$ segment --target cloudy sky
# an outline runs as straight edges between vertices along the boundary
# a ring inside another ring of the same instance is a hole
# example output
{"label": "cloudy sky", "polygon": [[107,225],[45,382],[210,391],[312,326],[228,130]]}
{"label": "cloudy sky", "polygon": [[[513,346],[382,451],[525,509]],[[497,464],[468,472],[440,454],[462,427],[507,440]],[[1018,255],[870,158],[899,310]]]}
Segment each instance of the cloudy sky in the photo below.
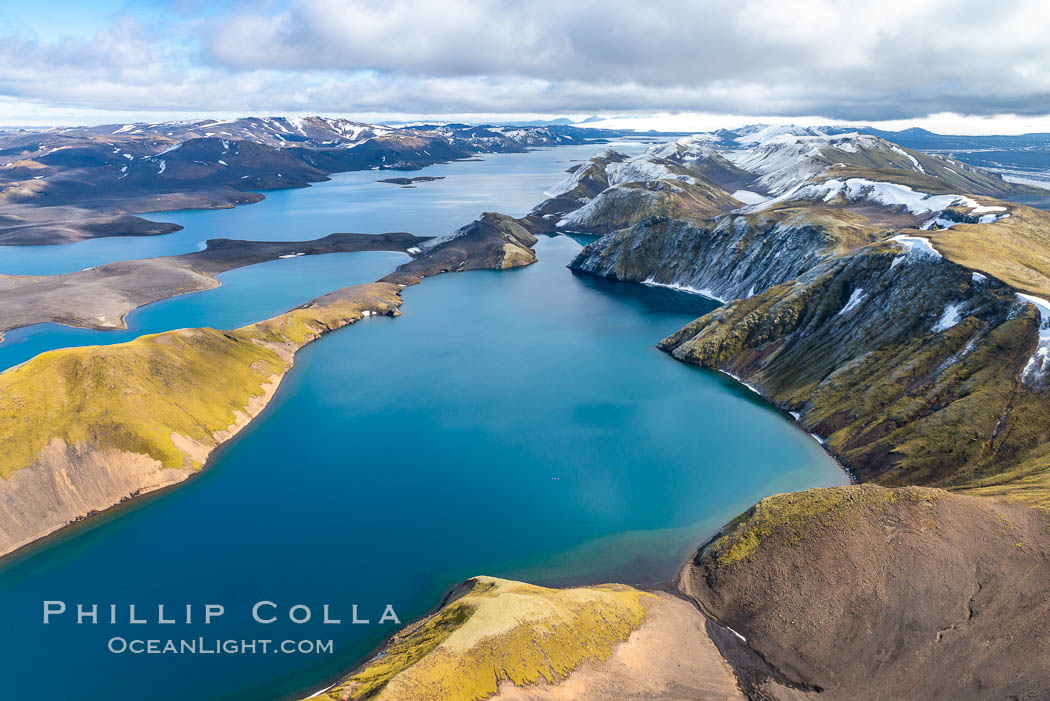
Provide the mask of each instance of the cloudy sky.
{"label": "cloudy sky", "polygon": [[657,122],[691,119],[701,127],[745,121],[833,121],[921,125],[974,132],[1050,130],[1050,5],[1043,0],[883,0],[863,3],[846,0],[637,0],[385,0],[169,0],[53,0],[12,3],[0,11],[0,124],[74,123],[249,114],[341,114],[373,119],[410,119],[422,116],[489,119],[514,116],[629,117],[658,114]]}

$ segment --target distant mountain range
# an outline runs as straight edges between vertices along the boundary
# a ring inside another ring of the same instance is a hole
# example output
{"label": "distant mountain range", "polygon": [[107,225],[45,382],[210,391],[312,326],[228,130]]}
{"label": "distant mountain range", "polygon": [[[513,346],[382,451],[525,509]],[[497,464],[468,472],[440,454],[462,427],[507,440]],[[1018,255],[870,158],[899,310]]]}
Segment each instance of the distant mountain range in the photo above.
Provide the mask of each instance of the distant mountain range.
{"label": "distant mountain range", "polygon": [[[757,124],[731,129],[721,129],[705,133],[718,137],[716,145],[723,149],[745,148],[761,142],[763,138],[778,134],[811,135],[837,135],[855,133],[879,137],[903,147],[930,152],[944,153],[970,164],[988,168],[1021,182],[1030,182],[1033,177],[1035,184],[1050,186],[1050,133],[1032,133],[1017,135],[953,135],[936,133],[917,127],[896,131],[881,130],[870,126],[800,126],[794,125],[776,126]],[[609,121],[593,116],[576,122],[563,118],[554,120],[529,122],[530,125],[562,125],[587,126]]]}
{"label": "distant mountain range", "polygon": [[710,137],[712,145],[722,150],[735,150],[751,148],[778,136],[837,136],[856,134],[878,137],[899,146],[925,152],[945,155],[953,159],[994,171],[1012,181],[1050,188],[1050,133],[1034,133],[1019,135],[992,135],[982,136],[937,134],[921,128],[912,128],[899,131],[886,131],[867,126],[863,127],[779,125],[775,126],[758,124],[732,129],[723,129],[700,133]]}
{"label": "distant mountain range", "polygon": [[[114,235],[145,226],[142,221],[125,215],[185,207],[224,207],[260,199],[257,190],[307,186],[336,172],[356,170],[417,170],[428,165],[473,157],[479,154],[517,152],[537,147],[600,142],[605,138],[622,136],[624,131],[584,129],[562,125],[534,126],[478,126],[463,124],[438,124],[391,127],[323,117],[285,118],[254,118],[138,123],[0,132],[0,240],[4,243],[53,243],[100,235]],[[88,216],[94,218],[90,230],[81,225]]]}
{"label": "distant mountain range", "polygon": [[[587,143],[639,134],[630,130],[596,129],[576,125],[601,122],[596,116],[570,126],[565,118],[529,125],[420,124],[392,126],[321,117],[251,117],[238,119],[179,121],[0,131],[0,207],[0,239],[8,243],[42,243],[60,232],[64,240],[114,233],[120,215],[119,229],[144,225],[128,215],[173,208],[230,206],[260,198],[257,190],[306,186],[335,172],[366,169],[409,170],[486,153],[518,152],[537,147]],[[928,168],[958,192],[995,194],[1002,186],[967,173],[962,162],[991,170],[1013,182],[1050,186],[1050,135],[996,136],[944,136],[916,128],[893,133],[869,128],[752,125],[691,135],[690,148],[702,146],[727,155],[702,160],[718,185],[773,195],[782,195],[788,185],[836,163],[882,167],[886,159],[908,169],[921,151],[941,153],[951,162],[926,161]],[[67,222],[85,217],[84,211],[60,211],[55,205],[92,209],[94,233]],[[861,138],[879,144],[880,160],[870,162],[871,148],[857,150]],[[691,208],[708,209],[719,196],[699,196]],[[49,208],[16,213],[9,207],[49,204]],[[905,156],[900,146],[917,151]]]}
{"label": "distant mountain range", "polygon": [[990,148],[1050,148],[1050,133],[1035,133],[1019,135],[948,135],[938,134],[918,127],[897,131],[887,131],[868,126],[854,127],[830,126],[804,126],[790,125],[774,126],[758,124],[732,129],[723,129],[708,132],[720,137],[722,146],[729,148],[752,145],[776,134],[815,135],[836,135],[850,133],[857,133],[877,136],[902,146],[922,150],[956,150]]}

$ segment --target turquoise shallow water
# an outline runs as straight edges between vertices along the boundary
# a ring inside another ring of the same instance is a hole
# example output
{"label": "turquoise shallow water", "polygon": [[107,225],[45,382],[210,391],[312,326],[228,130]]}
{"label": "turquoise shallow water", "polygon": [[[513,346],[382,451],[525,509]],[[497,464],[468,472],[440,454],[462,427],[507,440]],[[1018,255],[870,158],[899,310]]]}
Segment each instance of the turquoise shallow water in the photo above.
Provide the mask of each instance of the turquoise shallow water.
{"label": "turquoise shallow water", "polygon": [[[359,660],[393,630],[376,622],[386,603],[405,621],[425,613],[449,586],[471,574],[485,573],[551,583],[609,581],[650,582],[671,579],[684,557],[719,525],[763,495],[813,486],[845,483],[845,476],[811,438],[744,388],[719,375],[678,363],[652,346],[657,340],[714,306],[705,299],[664,289],[613,283],[575,275],[564,267],[581,245],[567,236],[540,240],[538,264],[519,270],[441,275],[406,290],[403,317],[368,319],[305,348],[269,408],[234,441],[218,451],[209,470],[173,490],[155,495],[64,533],[0,565],[1,697],[107,699],[273,699],[309,690]],[[333,639],[331,655],[112,655],[105,644],[113,636],[152,639]],[[50,599],[126,606],[183,611],[184,605],[224,604],[227,614],[205,627],[200,607],[191,625],[76,625],[70,617],[41,626],[41,601]],[[253,624],[249,607],[260,600],[312,606],[315,619],[305,624]],[[344,625],[319,623],[323,603]],[[354,603],[370,625],[349,624]]]}
{"label": "turquoise shallow water", "polygon": [[376,281],[410,258],[406,255],[392,252],[359,252],[308,256],[272,261],[229,271],[218,276],[221,285],[213,289],[177,296],[137,309],[127,317],[128,329],[119,331],[73,328],[51,323],[25,327],[7,332],[0,346],[0,369],[9,368],[47,350],[65,347],[117,343],[131,340],[141,335],[179,328],[208,326],[221,329],[235,328],[279,314],[307,300],[345,286]]}

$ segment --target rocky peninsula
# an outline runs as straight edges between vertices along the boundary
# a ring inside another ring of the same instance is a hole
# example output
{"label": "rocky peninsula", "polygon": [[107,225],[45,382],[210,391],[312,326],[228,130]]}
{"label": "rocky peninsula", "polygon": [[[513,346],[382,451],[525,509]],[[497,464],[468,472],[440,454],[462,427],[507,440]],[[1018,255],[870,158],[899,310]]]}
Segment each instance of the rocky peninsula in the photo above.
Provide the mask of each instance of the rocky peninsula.
{"label": "rocky peninsula", "polygon": [[175,256],[115,262],[75,272],[48,276],[0,276],[0,339],[4,331],[41,322],[52,322],[83,328],[108,329],[126,328],[126,316],[139,307],[177,295],[216,287],[221,284],[216,275],[230,270],[282,258],[362,251],[414,251],[429,238],[405,233],[368,234],[338,233],[310,241],[279,242],[214,239],[207,241],[205,250]]}

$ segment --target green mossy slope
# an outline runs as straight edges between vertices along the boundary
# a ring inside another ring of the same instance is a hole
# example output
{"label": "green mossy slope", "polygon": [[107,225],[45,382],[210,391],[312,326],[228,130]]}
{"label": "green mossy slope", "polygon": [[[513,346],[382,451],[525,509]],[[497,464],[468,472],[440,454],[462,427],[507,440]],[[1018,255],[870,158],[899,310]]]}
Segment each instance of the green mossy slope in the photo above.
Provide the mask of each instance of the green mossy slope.
{"label": "green mossy slope", "polygon": [[648,605],[656,599],[654,595],[622,585],[606,585],[569,589],[553,589],[488,577],[479,577],[466,582],[466,593],[443,606],[437,613],[399,632],[376,658],[318,698],[334,700],[361,699],[428,701],[471,701],[495,695],[501,682],[510,682],[517,686],[562,680],[583,663],[608,659],[615,647],[643,623]]}
{"label": "green mossy slope", "polygon": [[1050,212],[1001,201],[985,199],[982,203],[1005,207],[1010,216],[990,224],[962,223],[947,229],[923,233],[945,257],[962,266],[994,277],[1018,290],[1050,299]]}
{"label": "green mossy slope", "polygon": [[57,438],[70,445],[85,444],[148,455],[168,468],[200,467],[200,461],[180,447],[177,436],[209,448],[218,442],[216,435],[242,422],[253,400],[263,398],[267,387],[288,370],[295,350],[321,334],[360,319],[364,313],[395,314],[400,302],[398,286],[380,283],[343,289],[272,319],[230,331],[210,329],[185,329],[144,336],[127,343],[56,350],[42,354],[0,375],[0,475],[7,479],[14,471],[29,466],[48,443]]}
{"label": "green mossy slope", "polygon": [[[1039,317],[1033,306],[1020,304],[1011,288],[993,279],[976,280],[967,269],[932,255],[906,252],[895,245],[880,244],[825,263],[799,279],[727,305],[684,327],[660,344],[680,360],[727,372],[752,384],[777,405],[799,414],[800,425],[823,438],[831,451],[862,480],[891,485],[921,484],[961,490],[1001,485],[995,493],[1050,506],[1050,472],[1045,461],[1050,433],[1050,397],[1045,387],[1023,383],[1021,375],[1035,347]],[[950,308],[959,316],[948,329],[936,326]]]}

